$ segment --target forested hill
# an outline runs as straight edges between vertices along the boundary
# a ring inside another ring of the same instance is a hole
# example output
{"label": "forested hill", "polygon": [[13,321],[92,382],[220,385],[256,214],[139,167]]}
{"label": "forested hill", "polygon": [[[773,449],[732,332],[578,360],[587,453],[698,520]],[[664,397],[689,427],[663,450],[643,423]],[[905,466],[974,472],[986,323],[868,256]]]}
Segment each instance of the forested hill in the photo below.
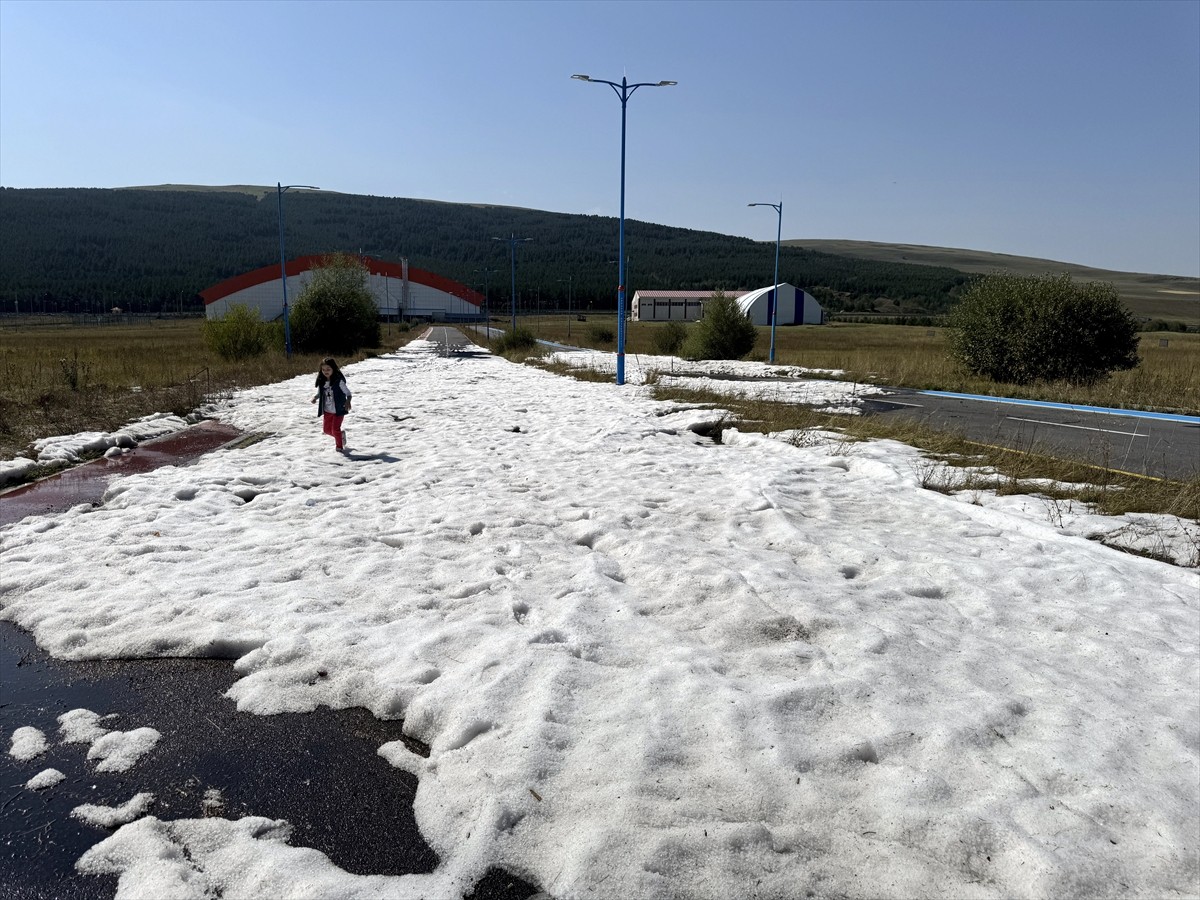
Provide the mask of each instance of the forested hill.
{"label": "forested hill", "polygon": [[[274,188],[166,189],[0,189],[0,311],[26,310],[31,305],[59,311],[84,311],[118,305],[140,311],[198,309],[198,292],[232,275],[279,262],[277,198]],[[577,309],[615,307],[618,220],[517,208],[291,190],[284,195],[287,256],[343,251],[410,263],[483,290],[485,276],[491,297],[506,300],[510,293],[509,235],[532,239],[517,246],[517,290],[522,306],[566,307],[569,282]],[[768,242],[626,220],[626,243],[629,293],[647,289],[743,289],[770,284],[774,275],[774,247]],[[806,249],[783,247],[779,279],[806,288],[831,309],[883,309],[916,313],[945,311],[972,276],[949,268],[848,258]]]}

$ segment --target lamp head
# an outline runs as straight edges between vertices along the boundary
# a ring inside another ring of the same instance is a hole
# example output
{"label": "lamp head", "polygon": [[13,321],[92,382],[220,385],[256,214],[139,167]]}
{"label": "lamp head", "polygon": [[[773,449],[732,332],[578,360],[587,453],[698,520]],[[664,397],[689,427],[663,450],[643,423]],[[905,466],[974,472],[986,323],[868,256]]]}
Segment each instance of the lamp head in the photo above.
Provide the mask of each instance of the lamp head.
{"label": "lamp head", "polygon": [[589,81],[591,80],[589,75],[581,74],[573,74],[570,78],[583,81]]}
{"label": "lamp head", "polygon": [[665,80],[659,82],[657,86],[674,86],[679,83],[675,81]]}

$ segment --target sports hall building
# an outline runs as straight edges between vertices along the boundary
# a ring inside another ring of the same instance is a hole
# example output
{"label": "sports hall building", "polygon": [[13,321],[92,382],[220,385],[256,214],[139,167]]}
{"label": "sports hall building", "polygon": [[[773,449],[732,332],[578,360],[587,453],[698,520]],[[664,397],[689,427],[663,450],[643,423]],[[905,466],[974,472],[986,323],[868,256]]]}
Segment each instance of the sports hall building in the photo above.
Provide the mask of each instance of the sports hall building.
{"label": "sports hall building", "polygon": [[[631,303],[631,318],[635,321],[669,321],[694,322],[702,318],[705,303],[712,298],[714,291],[687,291],[651,290],[636,292]],[[811,324],[823,324],[826,320],[824,310],[812,295],[787,283],[778,285],[779,305],[776,325]],[[736,299],[743,312],[748,314],[755,325],[770,325],[776,287],[772,286],[751,290],[725,292],[726,296]]]}
{"label": "sports hall building", "polygon": [[[367,286],[374,297],[381,317],[449,322],[478,321],[484,316],[484,297],[469,287],[445,277],[408,265],[406,261],[391,263],[361,255],[361,260],[368,270]],[[281,317],[283,312],[283,282],[278,264],[264,267],[229,278],[201,292],[208,319],[222,318],[232,306],[239,304],[258,310],[263,321],[269,321]],[[293,306],[324,259],[322,254],[289,259],[286,265],[288,304]]]}

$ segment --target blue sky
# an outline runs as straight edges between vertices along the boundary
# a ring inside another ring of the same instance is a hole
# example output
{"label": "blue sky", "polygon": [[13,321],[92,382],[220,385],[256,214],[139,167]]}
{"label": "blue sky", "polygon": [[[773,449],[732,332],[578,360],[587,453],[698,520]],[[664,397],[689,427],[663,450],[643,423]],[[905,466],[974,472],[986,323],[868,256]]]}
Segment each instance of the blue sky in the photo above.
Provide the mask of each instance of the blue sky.
{"label": "blue sky", "polygon": [[610,87],[570,80],[574,72],[620,82],[676,80],[677,87],[639,89],[628,102],[626,216],[657,223],[774,240],[775,211],[745,204],[783,201],[783,238],[845,238],[972,248],[1142,272],[1200,275],[1200,2],[632,2],[168,2],[0,1],[0,184],[16,187],[306,183],[341,192],[494,204],[614,216],[619,210],[620,103]]}

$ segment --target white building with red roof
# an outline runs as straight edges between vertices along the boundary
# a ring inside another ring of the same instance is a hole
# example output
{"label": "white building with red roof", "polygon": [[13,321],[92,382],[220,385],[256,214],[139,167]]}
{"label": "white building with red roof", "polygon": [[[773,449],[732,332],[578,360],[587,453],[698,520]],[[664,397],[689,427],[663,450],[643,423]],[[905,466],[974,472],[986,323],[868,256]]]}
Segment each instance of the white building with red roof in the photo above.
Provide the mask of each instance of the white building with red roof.
{"label": "white building with red roof", "polygon": [[[409,265],[406,261],[392,263],[365,256],[360,256],[368,271],[367,286],[375,298],[381,316],[439,321],[472,321],[484,316],[484,296],[459,282]],[[200,292],[205,304],[206,317],[212,319],[223,317],[232,306],[240,304],[259,311],[262,320],[269,321],[281,317],[283,312],[283,284],[279,264],[274,264],[229,278]],[[311,279],[313,270],[321,265],[324,255],[312,255],[289,259],[286,265],[288,304],[293,306]]]}

